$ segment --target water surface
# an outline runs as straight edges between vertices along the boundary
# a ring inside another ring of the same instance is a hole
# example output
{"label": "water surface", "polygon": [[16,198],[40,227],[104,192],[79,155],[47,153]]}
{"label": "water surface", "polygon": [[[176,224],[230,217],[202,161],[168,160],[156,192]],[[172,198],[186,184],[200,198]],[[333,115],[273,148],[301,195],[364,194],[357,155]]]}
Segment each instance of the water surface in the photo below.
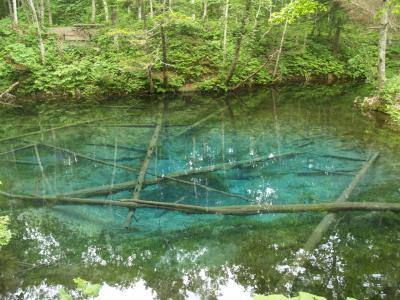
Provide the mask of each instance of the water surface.
{"label": "water surface", "polygon": [[[66,102],[40,102],[17,109],[1,111],[0,144],[0,179],[3,183],[2,190],[16,194],[46,195],[65,194],[82,189],[113,185],[136,180],[150,139],[153,134],[160,102],[166,103],[164,126],[145,179],[213,165],[249,160],[264,156],[269,158],[246,167],[222,168],[212,172],[179,177],[183,180],[208,186],[225,194],[169,180],[145,187],[140,194],[141,199],[212,207],[231,205],[313,203],[334,202],[373,153],[379,152],[380,156],[351,195],[349,201],[398,202],[400,191],[399,134],[379,115],[363,115],[352,107],[353,98],[364,93],[366,88],[340,85],[327,87],[296,87],[274,90],[262,90],[221,97],[195,96],[167,96],[163,98],[129,99],[112,99],[98,103]],[[80,277],[92,282],[104,284],[99,298],[120,297],[146,299],[251,299],[252,295],[279,292],[294,294],[303,290],[334,299],[342,299],[349,295],[360,299],[396,299],[400,297],[399,216],[391,213],[341,213],[318,247],[300,265],[296,259],[313,230],[325,214],[284,214],[245,216],[201,215],[156,209],[139,209],[129,229],[122,228],[129,209],[114,206],[72,205],[14,200],[2,196],[0,204],[0,215],[11,215],[13,235],[12,243],[0,251],[0,295],[6,299],[55,299],[61,286],[72,292],[74,288],[73,278]],[[96,198],[115,200],[132,197],[132,189],[98,194]],[[119,165],[127,166],[135,170],[122,169]],[[87,158],[108,162],[104,164]],[[81,125],[64,127],[76,123]]]}

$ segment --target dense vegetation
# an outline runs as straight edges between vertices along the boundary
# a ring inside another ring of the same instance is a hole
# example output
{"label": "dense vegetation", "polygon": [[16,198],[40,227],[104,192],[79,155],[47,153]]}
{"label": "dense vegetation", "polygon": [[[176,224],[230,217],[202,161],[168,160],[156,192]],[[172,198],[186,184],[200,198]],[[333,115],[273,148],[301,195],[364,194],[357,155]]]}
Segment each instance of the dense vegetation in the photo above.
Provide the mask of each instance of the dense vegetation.
{"label": "dense vegetation", "polygon": [[[352,20],[347,8],[337,1],[311,1],[297,0],[286,4],[280,1],[261,0],[257,1],[172,1],[165,3],[154,1],[94,1],[97,9],[93,11],[90,1],[52,0],[41,8],[39,0],[36,6],[40,32],[43,37],[45,54],[41,60],[37,39],[38,33],[28,0],[18,8],[18,26],[8,17],[6,6],[0,24],[0,90],[4,90],[15,81],[20,81],[18,92],[22,94],[37,93],[80,96],[127,94],[152,91],[159,92],[181,90],[225,90],[247,85],[262,85],[285,81],[309,81],[318,80],[330,82],[337,79],[373,80],[376,75],[377,47],[377,30],[365,30],[366,24]],[[64,42],[60,37],[50,33],[49,28],[55,26],[69,26],[79,23],[94,23],[104,25],[95,27],[91,42]],[[400,49],[394,40],[392,49]],[[398,57],[395,50],[389,56]]]}

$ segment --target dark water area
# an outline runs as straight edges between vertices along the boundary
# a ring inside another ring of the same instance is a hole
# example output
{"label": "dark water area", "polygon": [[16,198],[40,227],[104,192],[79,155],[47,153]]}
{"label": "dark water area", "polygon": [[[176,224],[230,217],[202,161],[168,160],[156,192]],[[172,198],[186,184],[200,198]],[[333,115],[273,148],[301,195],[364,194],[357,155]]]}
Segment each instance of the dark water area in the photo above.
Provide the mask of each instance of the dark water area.
{"label": "dark water area", "polygon": [[[15,194],[44,195],[67,194],[85,189],[106,186],[112,189],[122,183],[136,180],[154,130],[160,102],[166,103],[164,125],[146,173],[147,180],[180,172],[265,157],[265,159],[233,168],[222,167],[177,178],[212,188],[208,189],[168,179],[144,186],[139,199],[207,207],[262,204],[308,204],[335,202],[373,153],[379,152],[379,157],[352,193],[348,201],[373,202],[400,202],[400,135],[381,115],[365,115],[353,108],[354,97],[368,93],[364,87],[338,85],[318,87],[291,87],[274,90],[263,90],[220,97],[170,95],[163,98],[131,99],[112,99],[98,103],[62,102],[42,102],[0,112],[0,190]],[[250,299],[255,294],[282,293],[292,295],[305,291],[334,299],[400,299],[400,215],[387,212],[338,212],[335,223],[324,236],[317,248],[301,264],[297,259],[310,235],[325,213],[263,214],[247,216],[200,215],[153,208],[139,208],[129,229],[123,228],[129,209],[110,205],[77,205],[18,200],[0,195],[0,215],[10,215],[13,237],[9,245],[0,250],[0,299],[58,299],[58,291],[63,287],[75,296],[73,279],[79,277],[102,286],[98,299]],[[127,188],[84,197],[111,200],[132,198],[133,185]]]}

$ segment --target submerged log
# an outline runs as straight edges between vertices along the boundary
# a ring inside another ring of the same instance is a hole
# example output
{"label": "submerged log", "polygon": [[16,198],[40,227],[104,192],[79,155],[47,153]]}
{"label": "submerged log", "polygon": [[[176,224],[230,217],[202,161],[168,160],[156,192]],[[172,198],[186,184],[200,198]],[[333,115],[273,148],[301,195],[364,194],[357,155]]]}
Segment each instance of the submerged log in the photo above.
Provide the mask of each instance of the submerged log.
{"label": "submerged log", "polygon": [[136,199],[138,200],[126,199],[116,200],[63,197],[40,196],[26,195],[16,195],[0,191],[0,196],[18,200],[47,202],[52,203],[68,204],[87,205],[108,205],[130,208],[149,208],[171,210],[191,214],[215,214],[241,216],[265,214],[284,213],[328,212],[334,213],[338,212],[361,211],[383,211],[400,212],[400,203],[364,202],[346,202],[332,203],[310,204],[298,204],[276,205],[265,204],[249,205],[226,206],[220,207],[205,207],[193,205],[181,204],[172,202],[162,202]]}
{"label": "submerged log", "polygon": [[[275,156],[267,155],[252,159],[233,162],[223,163],[205,167],[202,167],[195,169],[174,172],[169,174],[165,176],[161,176],[154,178],[146,180],[143,183],[144,186],[154,185],[170,179],[212,172],[214,171],[231,169],[239,167],[247,167],[259,162],[270,160],[292,157],[301,154],[301,152],[290,152]],[[57,196],[80,196],[78,197],[86,196],[90,196],[103,195],[107,194],[111,192],[115,192],[133,189],[137,181],[135,180],[112,185],[106,185],[98,187],[91,188],[79,190],[62,194]],[[189,183],[192,185],[194,183]]]}
{"label": "submerged log", "polygon": [[29,144],[27,145],[15,148],[5,152],[0,153],[0,155],[3,155],[15,152],[22,150],[28,149],[29,148],[34,147],[35,144]]}
{"label": "submerged log", "polygon": [[329,154],[326,154],[322,155],[322,157],[338,159],[344,160],[355,161],[360,161],[365,162],[366,160],[367,159],[352,157],[343,156],[337,155]]}
{"label": "submerged log", "polygon": [[37,166],[40,165],[36,162],[29,161],[17,160],[0,160],[0,163],[8,163],[23,165],[33,165]]}
{"label": "submerged log", "polygon": [[110,119],[116,118],[122,116],[114,116],[112,117],[111,117],[96,119],[89,120],[61,126],[50,128],[32,132],[27,133],[15,136],[0,139],[0,143],[3,142],[14,140],[31,136],[48,132],[53,132],[51,131],[69,128],[87,124],[95,122],[98,122]]}
{"label": "submerged log", "polygon": [[[146,149],[141,148],[137,147],[129,146],[118,145],[118,147],[119,149],[132,151],[134,152],[145,153],[147,152]],[[87,145],[93,146],[106,147],[115,149],[115,145],[111,144],[103,144],[89,143]]]}
{"label": "submerged log", "polygon": [[[147,173],[148,166],[153,155],[154,150],[157,145],[162,127],[164,122],[166,109],[166,103],[164,102],[159,105],[159,111],[157,121],[157,125],[147,147],[147,151],[144,158],[143,163],[138,176],[132,196],[133,200],[139,199],[146,173]],[[129,228],[133,217],[134,217],[135,209],[130,209],[126,218],[124,226],[125,228]]]}
{"label": "submerged log", "polygon": [[191,125],[186,128],[175,135],[175,137],[178,137],[185,134],[189,132],[195,128],[202,124],[208,120],[226,109],[226,107],[223,107],[210,114],[209,114],[205,117]]}
{"label": "submerged log", "polygon": [[[336,217],[334,213],[331,213],[324,217],[324,218],[318,225],[315,229],[312,234],[307,241],[304,246],[304,250],[309,251],[313,250],[320,242],[324,234],[335,221]],[[379,153],[374,153],[368,161],[364,163],[362,167],[352,181],[336,200],[336,203],[343,203],[347,201],[351,194],[354,189],[364,177],[368,170],[379,156]]]}
{"label": "submerged log", "polygon": [[[57,196],[66,196],[64,195],[75,196],[102,195],[117,191],[129,190],[134,186],[136,181],[131,181],[123,183],[110,185],[111,186],[103,186],[98,192],[94,191],[100,188],[92,188],[61,194],[63,195],[54,195]],[[252,202],[254,199],[249,198],[245,196],[238,194],[231,193],[212,188],[201,184],[168,176],[158,176],[149,172],[146,173],[155,176],[157,180],[162,181],[167,180],[171,180],[186,185],[198,187],[205,190],[212,192],[219,193],[223,195],[231,197],[240,198],[244,200]],[[111,166],[117,168],[124,169],[128,171],[135,172],[140,169],[128,167],[124,165],[116,164],[106,161],[103,159],[95,159],[91,157],[75,152],[65,148],[62,148],[42,143],[40,145],[56,150],[68,153],[75,156],[102,164]],[[144,186],[151,185],[159,183],[157,181],[151,180],[145,180],[143,184]]]}
{"label": "submerged log", "polygon": [[123,165],[121,165],[106,161],[98,159],[96,159],[86,155],[78,153],[68,149],[55,146],[43,143],[39,143],[36,145],[62,152],[68,153],[74,156],[78,157],[95,162],[101,164],[117,168],[126,170],[132,172],[134,172],[139,171],[137,170],[139,169],[130,167]]}

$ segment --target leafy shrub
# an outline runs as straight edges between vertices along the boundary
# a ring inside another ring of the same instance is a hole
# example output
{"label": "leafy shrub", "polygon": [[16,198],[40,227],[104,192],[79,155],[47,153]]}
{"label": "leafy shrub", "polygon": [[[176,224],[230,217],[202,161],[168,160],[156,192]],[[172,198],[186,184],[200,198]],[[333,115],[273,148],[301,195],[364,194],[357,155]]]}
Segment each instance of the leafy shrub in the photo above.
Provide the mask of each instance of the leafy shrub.
{"label": "leafy shrub", "polygon": [[376,57],[377,49],[373,45],[369,47],[364,47],[362,48],[348,60],[347,65],[347,75],[354,79],[365,79],[369,82],[373,82],[376,77],[377,72],[376,67],[377,55]]}
{"label": "leafy shrub", "polygon": [[392,104],[390,105],[396,104],[400,104],[400,75],[397,75],[387,80],[382,88],[380,89],[379,94],[380,98],[382,99],[384,104]]}

